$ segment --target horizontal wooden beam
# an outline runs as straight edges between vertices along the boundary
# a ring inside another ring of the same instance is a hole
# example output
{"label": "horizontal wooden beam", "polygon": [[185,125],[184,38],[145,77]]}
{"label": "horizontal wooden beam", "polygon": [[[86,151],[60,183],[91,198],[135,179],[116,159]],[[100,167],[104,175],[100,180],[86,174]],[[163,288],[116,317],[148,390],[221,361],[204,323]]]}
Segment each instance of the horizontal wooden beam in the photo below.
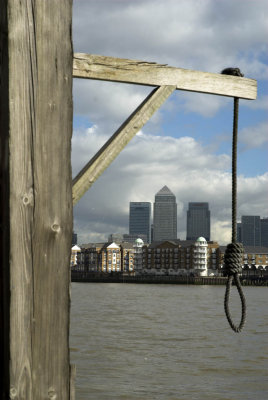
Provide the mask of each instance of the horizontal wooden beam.
{"label": "horizontal wooden beam", "polygon": [[83,195],[117,156],[121,151],[157,110],[176,88],[176,86],[163,86],[153,90],[140,105],[111,137],[96,154],[73,180],[73,204],[76,204]]}
{"label": "horizontal wooden beam", "polygon": [[257,84],[256,80],[227,75],[190,70],[179,68],[171,67],[164,64],[134,60],[125,59],[80,53],[75,53],[73,61],[73,77],[78,78],[85,78],[108,81],[120,82],[137,84],[150,86],[175,85],[177,89],[219,95],[234,97],[238,97],[243,99],[254,100],[257,96]]}

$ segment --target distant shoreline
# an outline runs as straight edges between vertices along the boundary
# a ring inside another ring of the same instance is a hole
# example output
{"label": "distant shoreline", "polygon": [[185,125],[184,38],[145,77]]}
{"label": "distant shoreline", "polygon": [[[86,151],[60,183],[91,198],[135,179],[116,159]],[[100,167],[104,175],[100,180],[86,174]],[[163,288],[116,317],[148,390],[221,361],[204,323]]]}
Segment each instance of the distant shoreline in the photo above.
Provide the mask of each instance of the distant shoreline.
{"label": "distant shoreline", "polygon": [[[153,275],[155,276],[142,275],[134,276],[119,274],[96,274],[88,272],[80,271],[71,271],[71,282],[109,283],[128,283],[151,284],[173,284],[196,285],[225,285],[227,278],[225,277],[204,277],[182,276],[161,276]],[[268,286],[268,277],[263,277],[253,276],[251,277],[241,277],[241,282],[243,286]]]}

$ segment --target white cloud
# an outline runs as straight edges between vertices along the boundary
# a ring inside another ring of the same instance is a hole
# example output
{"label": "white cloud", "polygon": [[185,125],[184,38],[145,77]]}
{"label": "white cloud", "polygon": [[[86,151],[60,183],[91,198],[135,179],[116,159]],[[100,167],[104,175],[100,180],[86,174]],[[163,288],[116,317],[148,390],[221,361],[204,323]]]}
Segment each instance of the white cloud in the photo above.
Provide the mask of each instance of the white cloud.
{"label": "white cloud", "polygon": [[268,122],[262,122],[257,125],[253,126],[249,126],[241,130],[240,135],[240,140],[243,145],[242,144],[242,149],[244,148],[245,149],[261,147],[265,145],[268,141]]}
{"label": "white cloud", "polygon": [[230,102],[229,98],[218,96],[206,94],[197,93],[183,92],[179,92],[178,97],[179,98],[181,97],[184,102],[182,106],[183,110],[187,112],[192,112],[196,113],[205,117],[213,117],[220,109],[222,107],[226,106]]}
{"label": "white cloud", "polygon": [[[263,61],[267,53],[267,44],[265,39],[268,34],[268,2],[264,0],[249,1],[241,0],[232,1],[206,0],[199,1],[193,0],[130,0],[126,1],[116,0],[80,0],[74,2],[73,33],[74,51],[84,52],[166,63],[173,66],[219,73],[224,67],[239,66],[246,76],[256,79],[268,79],[267,65]],[[137,106],[151,89],[138,86],[75,79],[74,84],[74,110],[76,114],[87,115],[97,123],[108,121],[109,126],[122,122]],[[184,109],[188,112],[195,112],[207,117],[212,116],[227,103],[225,98],[187,93],[180,93],[185,102]],[[250,102],[254,108],[257,102]]]}
{"label": "white cloud", "polygon": [[256,100],[253,101],[241,100],[241,105],[245,106],[251,109],[258,110],[268,110],[268,95],[261,95],[263,96],[258,96]]}
{"label": "white cloud", "polygon": [[88,116],[94,123],[106,125],[114,127],[125,120],[136,108],[144,99],[152,89],[140,86],[131,85],[109,82],[105,82],[82,79],[75,79],[73,91],[74,99],[74,114],[79,115]]}
{"label": "white cloud", "polygon": [[234,1],[228,0],[204,0],[200,1],[192,0],[130,0],[126,1],[110,0],[80,0],[74,2],[74,50],[81,52],[155,61],[185,68],[202,69],[212,72],[219,72],[226,66],[243,65],[246,75],[253,73],[255,78],[260,79],[255,74],[263,74],[261,67],[261,62],[253,67],[249,61],[253,57],[247,52],[249,47],[254,49],[255,53],[265,54],[267,47],[265,42],[268,32],[268,6],[266,0],[238,0]]}

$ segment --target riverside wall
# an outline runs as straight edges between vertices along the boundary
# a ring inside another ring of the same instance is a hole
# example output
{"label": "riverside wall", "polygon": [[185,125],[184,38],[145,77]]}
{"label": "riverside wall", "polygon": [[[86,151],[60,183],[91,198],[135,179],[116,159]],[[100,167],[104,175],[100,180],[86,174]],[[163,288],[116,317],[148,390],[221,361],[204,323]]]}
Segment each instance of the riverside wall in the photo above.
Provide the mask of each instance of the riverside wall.
{"label": "riverside wall", "polygon": [[[182,276],[175,276],[143,275],[139,275],[135,276],[131,275],[127,275],[120,273],[113,273],[107,274],[103,273],[96,273],[81,271],[71,271],[71,278],[72,282],[96,282],[105,283],[129,283],[152,284],[173,284],[196,285],[226,285],[227,277],[204,277]],[[243,286],[268,286],[268,277],[250,276],[252,277],[241,277],[240,279]]]}

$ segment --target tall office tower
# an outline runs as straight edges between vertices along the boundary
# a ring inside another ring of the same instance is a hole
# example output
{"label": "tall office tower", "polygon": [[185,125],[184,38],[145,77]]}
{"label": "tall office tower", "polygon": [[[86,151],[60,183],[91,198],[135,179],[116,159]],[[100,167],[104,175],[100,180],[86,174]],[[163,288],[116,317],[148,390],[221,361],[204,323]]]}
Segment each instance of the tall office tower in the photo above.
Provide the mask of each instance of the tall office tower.
{"label": "tall office tower", "polygon": [[77,243],[77,235],[74,231],[72,234],[72,246],[76,245]]}
{"label": "tall office tower", "polygon": [[147,243],[151,242],[151,202],[130,202],[129,213],[129,235],[146,235],[147,239]]}
{"label": "tall office tower", "polygon": [[242,226],[241,222],[239,223],[237,223],[237,241],[238,243],[242,243]]}
{"label": "tall office tower", "polygon": [[245,246],[260,246],[261,244],[261,227],[260,216],[242,216],[241,221],[241,234],[242,244]]}
{"label": "tall office tower", "polygon": [[266,217],[267,218],[263,218],[260,220],[261,224],[261,246],[268,247],[268,218]]}
{"label": "tall office tower", "polygon": [[174,194],[170,190],[167,186],[164,186],[155,196],[153,224],[154,224],[153,232],[154,232],[153,240],[156,241],[177,239],[177,207],[176,198]]}
{"label": "tall office tower", "polygon": [[210,218],[209,203],[205,202],[190,202],[189,207],[187,213],[187,235],[186,240],[195,240],[199,237],[204,237],[208,242],[210,239]]}

